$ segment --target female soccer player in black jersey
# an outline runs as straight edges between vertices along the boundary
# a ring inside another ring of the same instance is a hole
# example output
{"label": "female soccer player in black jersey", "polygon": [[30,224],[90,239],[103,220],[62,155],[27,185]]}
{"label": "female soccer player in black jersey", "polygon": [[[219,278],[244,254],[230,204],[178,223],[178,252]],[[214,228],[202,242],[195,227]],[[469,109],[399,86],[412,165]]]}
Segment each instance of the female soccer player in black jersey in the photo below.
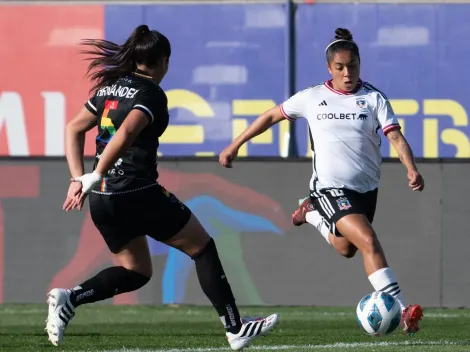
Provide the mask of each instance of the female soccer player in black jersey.
{"label": "female soccer player in black jersey", "polygon": [[[86,281],[71,289],[55,288],[48,293],[49,309],[46,330],[52,343],[57,346],[62,342],[65,329],[73,317],[78,306],[110,298],[115,295],[136,290],[144,286],[152,277],[152,265],[146,235],[184,252],[194,260],[201,288],[213,305],[226,329],[227,338],[233,350],[238,350],[246,346],[254,339],[272,329],[278,320],[278,315],[274,314],[264,318],[241,318],[233,295],[220,261],[214,241],[187,207],[171,193],[158,183],[157,160],[155,146],[169,124],[167,97],[159,85],[168,70],[171,49],[169,40],[157,31],[151,30],[145,25],[138,26],[122,46],[106,40],[86,40],[82,43],[89,48],[82,52],[91,56],[88,73],[94,83],[92,96],[78,113],[68,124],[66,130],[66,154],[72,181],[63,207],[65,211],[82,208],[85,198],[89,195],[90,212],[94,223],[120,265],[105,269]],[[83,162],[85,133],[96,126],[98,130],[96,141],[96,158],[92,173],[85,173]]]}

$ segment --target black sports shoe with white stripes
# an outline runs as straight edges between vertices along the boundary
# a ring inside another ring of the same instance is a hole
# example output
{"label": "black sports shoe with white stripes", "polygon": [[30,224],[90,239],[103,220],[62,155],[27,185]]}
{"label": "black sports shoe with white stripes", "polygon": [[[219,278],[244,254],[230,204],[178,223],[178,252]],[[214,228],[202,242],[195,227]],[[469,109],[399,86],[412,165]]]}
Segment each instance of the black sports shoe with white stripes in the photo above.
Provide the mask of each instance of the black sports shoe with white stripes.
{"label": "black sports shoe with white stripes", "polygon": [[53,345],[58,346],[62,343],[64,332],[68,324],[75,315],[74,308],[70,301],[71,291],[69,290],[59,288],[55,288],[49,292],[47,302],[49,306],[48,317],[46,320],[46,326],[45,330],[48,334],[49,340]]}
{"label": "black sports shoe with white stripes", "polygon": [[239,350],[249,345],[252,341],[261,336],[267,333],[274,328],[279,318],[278,314],[273,314],[265,318],[255,318],[247,317],[242,319],[243,324],[240,330],[237,334],[233,334],[229,332],[226,333],[228,341],[233,351],[234,350]]}

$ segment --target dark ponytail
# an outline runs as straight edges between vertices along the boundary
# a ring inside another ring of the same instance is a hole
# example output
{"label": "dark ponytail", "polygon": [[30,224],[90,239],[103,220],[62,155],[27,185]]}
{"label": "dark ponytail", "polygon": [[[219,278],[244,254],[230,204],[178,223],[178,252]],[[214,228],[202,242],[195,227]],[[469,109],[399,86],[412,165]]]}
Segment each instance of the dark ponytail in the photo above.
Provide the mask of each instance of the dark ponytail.
{"label": "dark ponytail", "polygon": [[137,64],[144,64],[151,69],[161,57],[169,58],[171,54],[171,48],[169,40],[162,34],[154,30],[151,31],[147,25],[139,25],[133,32],[124,44],[120,45],[107,40],[97,39],[83,39],[80,44],[90,47],[79,52],[91,56],[85,59],[91,61],[88,67],[87,75],[94,84],[90,92],[94,92],[102,87],[107,86],[111,84],[118,79],[129,74],[136,69]]}
{"label": "dark ponytail", "polygon": [[357,56],[360,62],[360,57],[358,45],[353,41],[353,37],[351,33],[348,29],[340,28],[335,29],[335,36],[327,47],[326,50],[326,57],[328,64],[333,60],[335,53],[343,51],[350,51]]}

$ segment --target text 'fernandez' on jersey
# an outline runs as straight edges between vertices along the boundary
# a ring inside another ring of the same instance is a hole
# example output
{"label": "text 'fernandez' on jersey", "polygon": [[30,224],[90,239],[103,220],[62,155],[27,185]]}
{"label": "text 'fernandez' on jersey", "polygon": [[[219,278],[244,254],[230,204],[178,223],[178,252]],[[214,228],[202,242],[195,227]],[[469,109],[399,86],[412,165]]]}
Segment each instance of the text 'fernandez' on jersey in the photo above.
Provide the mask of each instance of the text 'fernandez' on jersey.
{"label": "text 'fernandez' on jersey", "polygon": [[114,166],[103,179],[93,192],[103,194],[111,194],[126,193],[155,185],[158,177],[157,169],[157,150],[159,143],[159,138],[165,131],[169,122],[169,118],[166,93],[143,71],[137,70],[133,74],[119,79],[115,83],[100,89],[94,95],[85,105],[87,109],[98,117],[98,134],[96,138],[96,156],[94,170],[98,161],[106,146],[122,124],[131,110],[138,109],[145,113],[149,119],[149,123],[139,135],[131,146],[127,148],[117,161]]}
{"label": "text 'fernandez' on jersey", "polygon": [[336,90],[332,87],[331,82],[327,81],[319,85],[310,87],[295,94],[281,105],[281,111],[286,119],[293,120],[303,117],[307,119],[309,125],[311,141],[313,172],[309,188],[314,191],[330,188],[344,188],[363,193],[378,188],[380,181],[380,167],[382,160],[380,149],[381,139],[378,132],[381,128],[384,134],[400,127],[392,108],[386,96],[367,82],[359,81],[358,85],[354,91],[350,93]]}

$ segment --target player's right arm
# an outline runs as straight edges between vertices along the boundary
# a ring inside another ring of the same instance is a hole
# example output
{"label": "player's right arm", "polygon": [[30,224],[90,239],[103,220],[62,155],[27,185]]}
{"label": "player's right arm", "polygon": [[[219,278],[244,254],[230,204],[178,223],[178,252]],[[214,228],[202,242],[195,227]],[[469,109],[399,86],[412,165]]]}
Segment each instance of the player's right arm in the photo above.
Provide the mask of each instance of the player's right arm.
{"label": "player's right arm", "polygon": [[82,176],[84,173],[84,166],[83,162],[85,139],[85,134],[97,125],[98,120],[97,115],[97,111],[92,109],[96,106],[92,104],[93,97],[89,102],[86,103],[71,121],[67,124],[65,134],[65,153],[72,178]]}
{"label": "player's right arm", "polygon": [[263,133],[271,127],[285,119],[293,121],[299,118],[303,115],[303,91],[296,94],[283,103],[265,112],[254,121],[226,148],[219,154],[219,161],[221,165],[228,168],[232,168],[232,162],[236,157],[241,146],[253,138]]}
{"label": "player's right arm", "polygon": [[[84,155],[85,137],[86,133],[97,125],[98,121],[97,112],[94,102],[95,98],[91,98],[81,109],[71,121],[67,124],[65,132],[65,152],[67,161],[72,178],[78,177],[84,175],[84,164],[83,159]],[[78,197],[81,191],[81,185],[72,182],[69,187],[66,199],[63,205],[64,211],[69,211],[75,208],[81,209],[83,202],[80,202]]]}

